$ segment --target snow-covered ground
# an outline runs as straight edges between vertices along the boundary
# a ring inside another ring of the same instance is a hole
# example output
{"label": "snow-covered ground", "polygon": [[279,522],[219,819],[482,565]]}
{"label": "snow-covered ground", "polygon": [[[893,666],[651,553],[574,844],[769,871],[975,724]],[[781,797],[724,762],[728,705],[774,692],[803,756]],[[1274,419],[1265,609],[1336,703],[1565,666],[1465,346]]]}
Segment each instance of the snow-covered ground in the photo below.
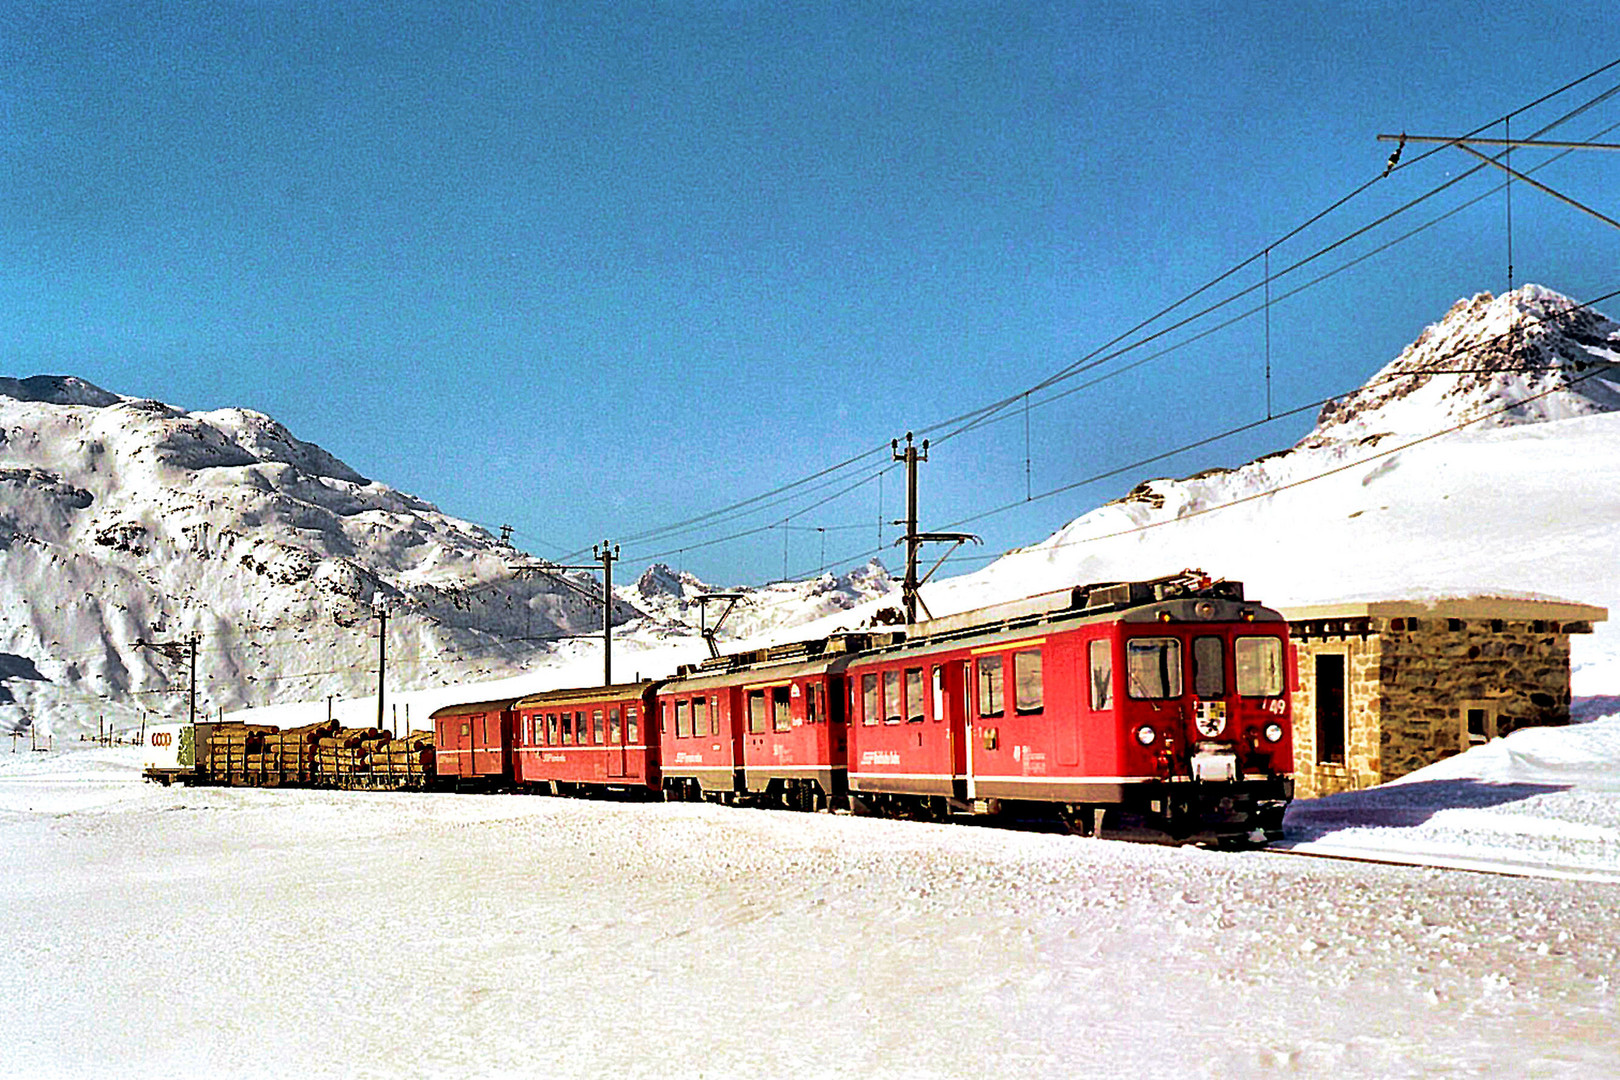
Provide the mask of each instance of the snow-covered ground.
{"label": "snow-covered ground", "polygon": [[1595,882],[1248,853],[1160,848],[1031,832],[680,804],[628,804],[547,798],[162,788],[138,782],[136,749],[72,744],[54,753],[0,753],[0,902],[11,914],[0,985],[12,1019],[0,1041],[0,1075],[21,1077],[786,1076],[936,1077],[1459,1076],[1620,1077],[1618,884],[1620,715],[1564,730],[1522,731],[1390,787],[1296,807],[1288,822],[1290,839],[1416,858],[1424,851],[1592,873]]}

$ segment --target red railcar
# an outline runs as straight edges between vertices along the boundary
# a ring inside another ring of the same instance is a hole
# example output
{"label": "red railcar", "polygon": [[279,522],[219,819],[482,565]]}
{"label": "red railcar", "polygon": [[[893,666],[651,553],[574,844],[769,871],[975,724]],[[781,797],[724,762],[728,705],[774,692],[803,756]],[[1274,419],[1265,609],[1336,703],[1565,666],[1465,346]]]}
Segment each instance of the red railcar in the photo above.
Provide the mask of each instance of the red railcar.
{"label": "red railcar", "polygon": [[659,792],[660,788],[659,749],[656,731],[651,730],[657,683],[649,680],[626,684],[554,691],[523,697],[513,706],[518,717],[515,774],[518,785],[555,793],[611,789]]}
{"label": "red railcar", "polygon": [[846,731],[844,721],[843,669],[852,661],[849,648],[865,639],[837,637],[719,658],[663,684],[658,696],[665,787],[672,797],[689,798],[705,795],[816,810],[843,799],[846,792]]}
{"label": "red railcar", "polygon": [[990,812],[1047,806],[1083,830],[1139,825],[1174,838],[1237,838],[1257,830],[1277,834],[1292,788],[1291,716],[1286,681],[1287,627],[1279,613],[1244,600],[1241,585],[1191,574],[1149,582],[1087,586],[915,625],[907,641],[859,658],[848,666],[849,792],[856,807],[892,805],[946,812]]}
{"label": "red railcar", "polygon": [[504,786],[513,779],[514,698],[496,700],[448,706],[431,713],[435,735],[435,772],[440,780],[462,787]]}

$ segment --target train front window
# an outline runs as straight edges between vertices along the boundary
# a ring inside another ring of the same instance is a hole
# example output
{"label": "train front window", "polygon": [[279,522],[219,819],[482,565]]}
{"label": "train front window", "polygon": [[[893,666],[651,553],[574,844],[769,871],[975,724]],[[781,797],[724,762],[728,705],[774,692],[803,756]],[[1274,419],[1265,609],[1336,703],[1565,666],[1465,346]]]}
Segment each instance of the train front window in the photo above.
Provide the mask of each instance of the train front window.
{"label": "train front window", "polygon": [[1281,639],[1274,637],[1245,636],[1236,638],[1234,645],[1237,691],[1241,697],[1274,697],[1283,694],[1283,652]]}
{"label": "train front window", "polygon": [[1003,660],[999,657],[982,657],[977,661],[978,682],[979,716],[993,717],[1002,715],[1004,706],[1003,675]]}
{"label": "train front window", "polygon": [[1096,640],[1089,643],[1090,692],[1090,702],[1092,710],[1099,711],[1110,709],[1113,703],[1111,642],[1104,640]]}
{"label": "train front window", "polygon": [[1015,708],[1020,713],[1032,713],[1042,711],[1044,704],[1043,660],[1041,650],[1018,651],[1014,656]]}
{"label": "train front window", "polygon": [[1175,638],[1133,638],[1126,641],[1127,690],[1130,698],[1151,700],[1181,697],[1183,690],[1181,641]]}
{"label": "train front window", "polygon": [[1221,638],[1214,636],[1199,636],[1192,641],[1194,694],[1201,698],[1213,698],[1225,696],[1224,645]]}

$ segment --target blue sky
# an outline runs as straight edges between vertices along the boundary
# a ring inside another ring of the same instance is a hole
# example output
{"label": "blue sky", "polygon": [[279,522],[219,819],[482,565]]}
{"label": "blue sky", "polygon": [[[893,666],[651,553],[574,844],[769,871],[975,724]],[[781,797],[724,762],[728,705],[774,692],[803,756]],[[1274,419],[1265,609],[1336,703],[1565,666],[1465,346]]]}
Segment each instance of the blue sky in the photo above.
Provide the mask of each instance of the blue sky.
{"label": "blue sky", "polygon": [[[645,4],[13,3],[0,30],[0,335],[8,374],[73,373],[111,390],[201,410],[238,404],[267,412],[367,474],[492,528],[510,522],[521,548],[553,557],[721,509],[1033,385],[1254,254],[1383,169],[1382,130],[1461,135],[1615,59],[1610,4]],[[1265,416],[1266,324],[1259,315],[1079,393],[994,424],[936,444],[923,471],[923,526],[935,529]],[[1506,285],[1505,201],[1500,193],[1270,309],[1271,396],[1277,412],[1356,386],[1461,296]],[[623,545],[631,573],[653,555],[724,584],[803,575],[875,549],[881,520],[901,516],[902,480],[875,456],[784,502]],[[1519,186],[1514,193],[1514,273],[1584,300],[1620,288],[1615,231]],[[970,524],[993,552],[1034,540],[1144,478],[1234,464],[1292,443],[1311,423],[1303,416]],[[1270,256],[1275,273],[1467,168],[1454,149],[1399,171]],[[1496,187],[1483,173],[1272,286],[1274,297]],[[1537,175],[1613,216],[1617,158],[1596,153],[1565,158]],[[1520,136],[1619,83],[1619,67],[1514,120]],[[1620,121],[1620,102],[1606,101],[1547,137],[1588,138]],[[1258,263],[1209,298],[1260,282]]]}

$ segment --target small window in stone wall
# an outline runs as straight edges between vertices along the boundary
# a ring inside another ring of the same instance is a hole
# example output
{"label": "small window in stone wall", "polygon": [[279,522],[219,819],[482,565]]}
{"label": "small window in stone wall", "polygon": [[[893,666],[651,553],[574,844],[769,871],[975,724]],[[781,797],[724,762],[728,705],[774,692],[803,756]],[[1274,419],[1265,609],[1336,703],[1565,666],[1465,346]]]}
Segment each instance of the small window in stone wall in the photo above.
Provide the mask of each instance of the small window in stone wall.
{"label": "small window in stone wall", "polygon": [[1460,748],[1464,750],[1481,745],[1498,735],[1498,721],[1495,703],[1487,701],[1464,701],[1459,705],[1460,717]]}

